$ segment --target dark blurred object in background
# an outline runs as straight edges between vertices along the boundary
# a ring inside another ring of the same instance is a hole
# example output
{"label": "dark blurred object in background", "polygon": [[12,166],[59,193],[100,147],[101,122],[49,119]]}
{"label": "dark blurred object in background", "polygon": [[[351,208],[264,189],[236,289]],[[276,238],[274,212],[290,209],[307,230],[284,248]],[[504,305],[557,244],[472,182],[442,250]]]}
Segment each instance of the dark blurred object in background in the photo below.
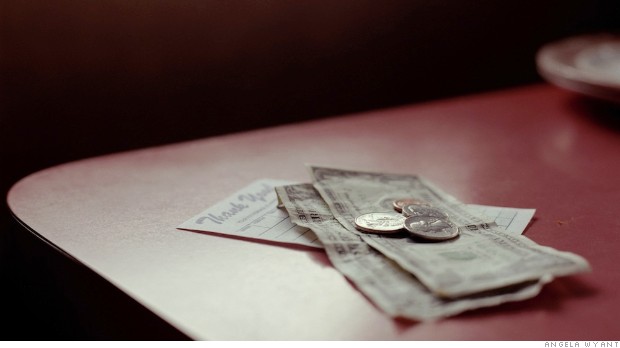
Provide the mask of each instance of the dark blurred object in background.
{"label": "dark blurred object in background", "polygon": [[[182,1],[158,0],[126,1],[29,1],[5,0],[0,3],[0,107],[1,189],[5,193],[12,183],[31,172],[60,163],[101,154],[267,126],[513,86],[539,81],[534,60],[536,50],[544,43],[580,33],[618,30],[620,23],[620,8],[618,0],[508,1],[422,1],[400,0],[378,1]],[[26,260],[9,228],[10,216],[4,207],[0,232],[3,299],[10,302],[3,336],[14,339],[90,338],[70,314],[59,317],[63,294],[48,294],[55,280],[37,277],[42,259]]]}

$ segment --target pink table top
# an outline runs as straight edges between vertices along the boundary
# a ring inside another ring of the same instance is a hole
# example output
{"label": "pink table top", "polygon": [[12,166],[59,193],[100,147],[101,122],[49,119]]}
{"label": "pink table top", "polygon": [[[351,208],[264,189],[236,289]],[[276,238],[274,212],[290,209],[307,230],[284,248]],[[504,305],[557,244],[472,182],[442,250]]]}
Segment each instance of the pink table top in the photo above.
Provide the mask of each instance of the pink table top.
{"label": "pink table top", "polygon": [[[610,340],[619,338],[620,284],[617,249],[620,244],[620,131],[601,122],[594,112],[576,103],[573,95],[547,85],[534,86],[289,125],[104,156],[61,165],[28,176],[13,187],[8,196],[9,208],[24,224],[191,337],[198,339],[393,340]],[[309,181],[305,163],[388,172],[420,174],[466,203],[538,209],[525,235],[538,243],[578,254],[590,261],[593,272],[554,280],[535,299],[469,312],[430,324],[391,319],[375,307],[331,266],[323,251],[298,247],[290,247],[178,230],[177,225],[258,178]]]}

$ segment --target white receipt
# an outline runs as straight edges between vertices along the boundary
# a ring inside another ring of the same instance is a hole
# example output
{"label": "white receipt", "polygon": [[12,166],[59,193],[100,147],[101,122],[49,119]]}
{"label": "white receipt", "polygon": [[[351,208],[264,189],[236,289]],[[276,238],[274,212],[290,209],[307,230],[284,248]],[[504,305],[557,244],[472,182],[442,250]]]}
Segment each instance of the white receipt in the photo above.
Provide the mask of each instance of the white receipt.
{"label": "white receipt", "polygon": [[[319,248],[323,247],[319,239],[310,229],[298,226],[292,223],[286,211],[277,207],[278,202],[274,187],[292,184],[292,182],[269,179],[262,179],[256,181],[178,226],[179,229],[207,232],[280,243],[295,244]],[[535,213],[535,209],[514,208],[467,204],[473,213],[486,216],[509,233],[522,234]]]}
{"label": "white receipt", "polygon": [[535,213],[535,209],[501,207],[471,204],[467,204],[467,207],[473,212],[479,215],[483,215],[488,217],[496,223],[501,228],[509,233],[522,234],[533,217]]}
{"label": "white receipt", "polygon": [[292,223],[286,211],[277,207],[277,196],[274,187],[292,184],[292,182],[277,180],[263,179],[256,181],[178,226],[179,229],[208,232],[281,243],[294,244],[322,248],[322,245],[318,238],[310,229],[298,226]]}

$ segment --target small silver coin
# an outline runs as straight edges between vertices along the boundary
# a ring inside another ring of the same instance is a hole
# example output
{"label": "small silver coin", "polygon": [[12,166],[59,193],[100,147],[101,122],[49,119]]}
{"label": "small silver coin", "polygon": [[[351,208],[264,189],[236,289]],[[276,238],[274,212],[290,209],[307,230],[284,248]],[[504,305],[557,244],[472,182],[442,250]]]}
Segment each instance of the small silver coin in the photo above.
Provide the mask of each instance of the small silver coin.
{"label": "small silver coin", "polygon": [[359,215],[355,220],[355,224],[356,228],[362,231],[372,233],[383,234],[396,233],[403,229],[405,218],[404,216],[395,212],[376,212]]}
{"label": "small silver coin", "polygon": [[405,199],[400,199],[394,200],[392,204],[393,204],[394,209],[399,212],[402,212],[403,207],[410,205],[418,205],[431,206],[431,204],[425,201],[411,198],[403,198]]}
{"label": "small silver coin", "polygon": [[402,214],[407,217],[414,216],[425,216],[438,218],[443,219],[447,219],[450,217],[445,212],[437,208],[419,205],[408,205],[402,208]]}
{"label": "small silver coin", "polygon": [[426,216],[412,216],[406,218],[404,224],[407,231],[413,236],[429,240],[446,240],[454,238],[459,235],[459,230],[457,226],[449,220]]}

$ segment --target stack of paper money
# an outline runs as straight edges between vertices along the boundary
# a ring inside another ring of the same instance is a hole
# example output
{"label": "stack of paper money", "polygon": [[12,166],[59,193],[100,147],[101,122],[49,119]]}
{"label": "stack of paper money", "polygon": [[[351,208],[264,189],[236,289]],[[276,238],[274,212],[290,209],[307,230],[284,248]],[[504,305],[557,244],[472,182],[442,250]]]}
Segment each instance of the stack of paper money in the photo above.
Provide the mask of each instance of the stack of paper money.
{"label": "stack of paper money", "polygon": [[[276,187],[278,198],[294,223],[310,229],[318,236],[334,266],[355,284],[364,294],[389,315],[417,320],[432,320],[457,314],[467,310],[536,297],[544,284],[556,277],[590,270],[587,261],[577,255],[538,245],[524,236],[508,233],[487,218],[420,177],[412,175],[374,173],[310,166],[313,184],[301,184]],[[449,215],[451,222],[458,226],[459,237],[439,242],[423,242],[404,234],[375,234],[359,231],[354,224],[355,218],[366,213],[394,211],[391,202],[404,198],[413,198],[425,201]]]}

